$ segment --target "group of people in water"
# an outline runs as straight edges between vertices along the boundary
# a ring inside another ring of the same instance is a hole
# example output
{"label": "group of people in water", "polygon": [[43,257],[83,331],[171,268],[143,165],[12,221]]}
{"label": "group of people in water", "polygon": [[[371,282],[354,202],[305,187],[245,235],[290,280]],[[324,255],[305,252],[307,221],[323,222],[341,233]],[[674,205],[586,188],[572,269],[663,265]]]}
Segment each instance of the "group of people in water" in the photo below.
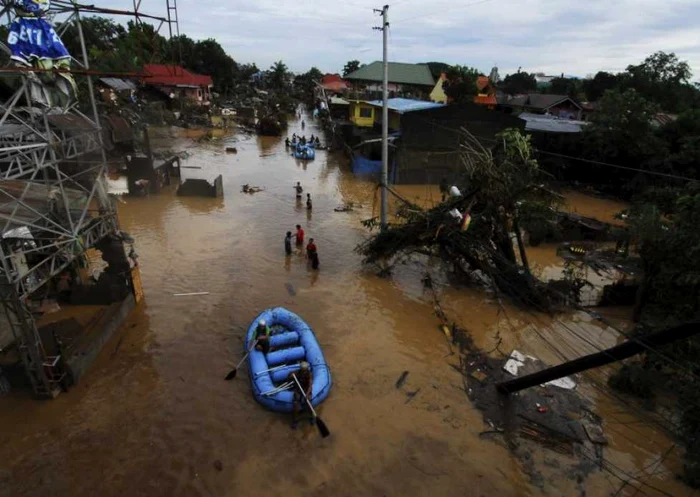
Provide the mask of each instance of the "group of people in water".
{"label": "group of people in water", "polygon": [[[284,242],[286,255],[292,255],[292,238],[296,238],[296,245],[299,247],[303,247],[305,232],[298,223],[296,226],[296,232],[293,236],[291,231],[287,231]],[[311,264],[312,269],[319,269],[319,264],[318,249],[313,238],[310,238],[306,248],[307,259]],[[301,201],[303,189],[299,181],[294,187],[296,194],[297,201]],[[306,205],[308,211],[312,210],[312,202],[310,193],[307,193]]]}
{"label": "group of people in water", "polygon": [[298,136],[294,133],[291,140],[291,142],[288,136],[285,140],[285,146],[287,147],[299,145],[313,145],[316,147],[320,147],[320,141],[318,136],[314,137],[313,133],[307,141],[305,135]]}

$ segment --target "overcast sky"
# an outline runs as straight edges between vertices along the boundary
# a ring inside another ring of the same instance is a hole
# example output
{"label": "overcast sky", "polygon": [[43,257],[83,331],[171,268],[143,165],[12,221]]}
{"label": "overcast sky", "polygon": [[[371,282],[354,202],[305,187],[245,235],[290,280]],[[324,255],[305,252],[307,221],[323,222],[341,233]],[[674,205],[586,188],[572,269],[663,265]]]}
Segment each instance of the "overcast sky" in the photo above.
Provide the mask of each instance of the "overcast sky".
{"label": "overcast sky", "polygon": [[[397,0],[389,7],[390,34],[389,59],[398,62],[441,61],[472,66],[487,74],[495,63],[503,76],[520,68],[527,71],[584,76],[602,70],[616,72],[658,50],[673,52],[690,63],[696,81],[700,79],[700,0],[433,0]],[[180,31],[195,39],[214,37],[238,62],[254,62],[263,70],[281,58],[294,72],[304,72],[314,65],[324,72],[340,72],[346,61],[356,58],[365,64],[382,58],[381,32],[371,30],[381,22],[371,8],[382,6],[366,0],[340,0],[336,2],[313,0],[178,0]],[[165,0],[142,0],[141,11],[166,16]],[[118,8],[133,8],[132,0],[111,0],[103,4]],[[161,32],[168,35],[165,25]]]}

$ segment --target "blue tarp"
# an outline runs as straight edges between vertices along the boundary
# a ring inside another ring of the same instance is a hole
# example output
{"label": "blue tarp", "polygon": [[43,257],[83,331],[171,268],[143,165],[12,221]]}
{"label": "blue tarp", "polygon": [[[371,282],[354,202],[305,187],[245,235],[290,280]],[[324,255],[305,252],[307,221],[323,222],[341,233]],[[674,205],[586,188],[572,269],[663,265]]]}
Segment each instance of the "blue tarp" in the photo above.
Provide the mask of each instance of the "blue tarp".
{"label": "blue tarp", "polygon": [[[361,176],[380,175],[382,167],[382,160],[371,160],[359,154],[354,154],[352,160],[352,168],[353,174]],[[395,161],[389,164],[389,183],[394,183],[396,171]]]}
{"label": "blue tarp", "polygon": [[[418,100],[401,98],[390,98],[388,101],[388,106],[389,110],[402,114],[408,112],[416,111],[440,107],[444,107],[444,104],[435,103],[431,102]],[[369,101],[368,103],[373,106],[382,107],[383,103],[381,100]]]}

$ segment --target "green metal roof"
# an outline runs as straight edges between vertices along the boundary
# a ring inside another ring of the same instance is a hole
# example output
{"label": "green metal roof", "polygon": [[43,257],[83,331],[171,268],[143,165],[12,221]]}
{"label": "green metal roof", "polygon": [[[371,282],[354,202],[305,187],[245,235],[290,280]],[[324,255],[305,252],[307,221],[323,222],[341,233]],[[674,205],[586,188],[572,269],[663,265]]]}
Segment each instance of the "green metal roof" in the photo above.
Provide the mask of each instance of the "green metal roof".
{"label": "green metal roof", "polygon": [[[435,82],[427,65],[389,62],[389,72],[388,79],[390,83],[429,86],[434,86]],[[383,67],[381,61],[376,61],[360,68],[344,77],[345,80],[365,81],[382,82],[383,78]]]}

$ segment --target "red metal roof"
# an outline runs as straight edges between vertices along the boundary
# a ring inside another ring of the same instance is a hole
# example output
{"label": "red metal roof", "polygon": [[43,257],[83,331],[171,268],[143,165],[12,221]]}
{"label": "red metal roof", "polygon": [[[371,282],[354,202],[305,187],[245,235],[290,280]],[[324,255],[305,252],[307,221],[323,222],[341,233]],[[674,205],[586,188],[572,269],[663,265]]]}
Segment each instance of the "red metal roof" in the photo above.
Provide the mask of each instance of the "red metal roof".
{"label": "red metal roof", "polygon": [[497,104],[497,100],[495,96],[496,95],[478,95],[474,97],[474,104],[489,105],[495,105]]}
{"label": "red metal roof", "polygon": [[484,76],[478,76],[476,84],[478,91],[482,91],[489,86],[490,86],[491,83],[488,77]]}
{"label": "red metal roof", "polygon": [[342,91],[351,87],[349,83],[343,80],[340,75],[336,74],[327,74],[322,77],[321,81],[321,85],[325,90],[332,91]]}
{"label": "red metal roof", "polygon": [[189,71],[180,66],[157,64],[146,64],[143,68],[143,83],[158,86],[158,85],[179,86],[212,86],[212,78],[207,75],[200,75]]}

